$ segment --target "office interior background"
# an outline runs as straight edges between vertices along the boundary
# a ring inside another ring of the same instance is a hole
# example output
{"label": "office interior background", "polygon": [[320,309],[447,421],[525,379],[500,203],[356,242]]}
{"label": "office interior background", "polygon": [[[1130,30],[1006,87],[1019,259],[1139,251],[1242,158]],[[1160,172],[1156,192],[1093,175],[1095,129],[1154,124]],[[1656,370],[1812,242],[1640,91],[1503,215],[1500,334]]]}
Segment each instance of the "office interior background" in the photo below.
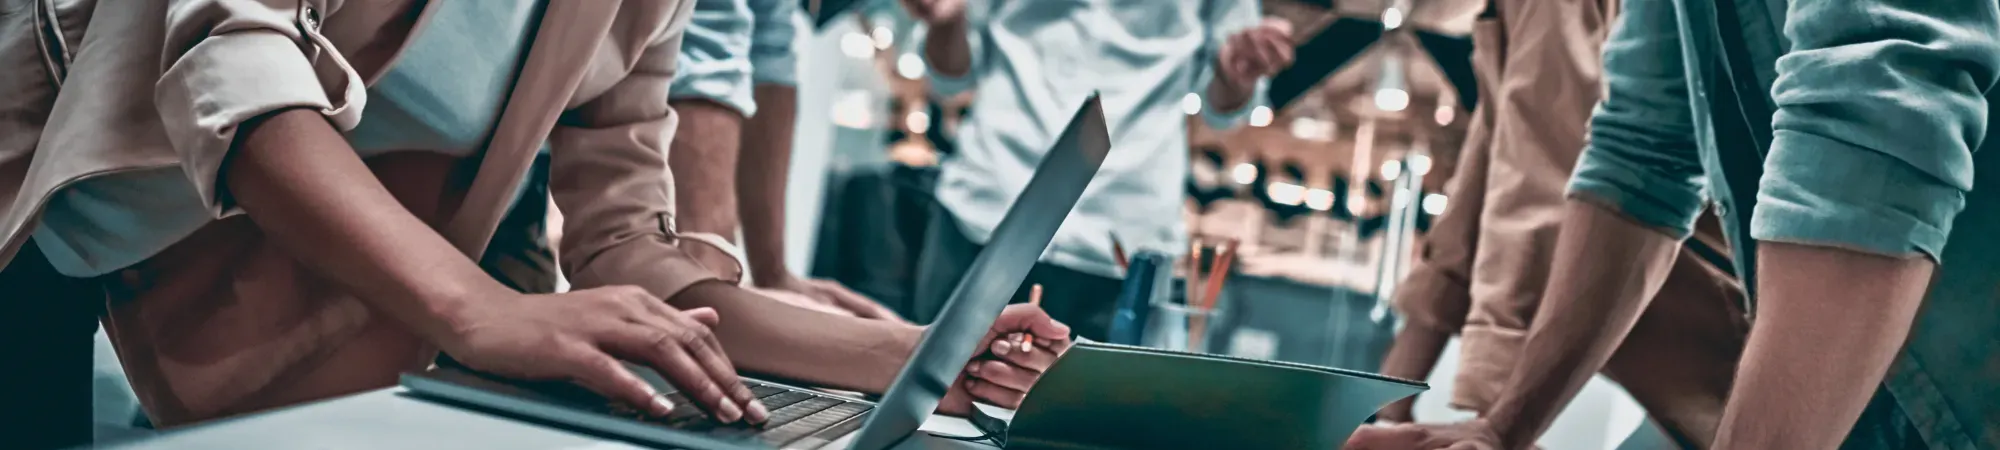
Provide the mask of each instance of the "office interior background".
{"label": "office interior background", "polygon": [[[1399,320],[1386,303],[1433,218],[1453,200],[1443,194],[1467,127],[1470,74],[1455,77],[1439,60],[1464,62],[1470,47],[1466,40],[1483,0],[1261,0],[1264,15],[1291,21],[1297,43],[1328,30],[1340,18],[1379,21],[1388,31],[1284,108],[1252,110],[1247,127],[1214,131],[1193,116],[1206,106],[1199,92],[1188,92],[1181,107],[1191,116],[1184,217],[1190,236],[1211,246],[1232,238],[1242,245],[1219,306],[1242,318],[1210,347],[1210,351],[1375,372]],[[787,253],[793,271],[837,280],[877,298],[906,295],[931,208],[927,191],[939,159],[949,157],[969,96],[934,101],[925,95],[926,66],[916,48],[925,31],[890,1],[874,1],[866,8],[814,29],[804,16],[795,48],[799,57],[799,115],[788,194]],[[1613,449],[1644,422],[1644,413],[1620,388],[1600,378],[1593,379],[1541,440],[1547,450]],[[99,418],[106,434],[146,433],[122,427],[136,410],[107,342],[99,339]],[[1430,378],[1431,390],[1417,401],[1417,416],[1429,422],[1470,418],[1446,406],[1458,359],[1454,342]],[[1299,53],[1299,65],[1328,56]]]}

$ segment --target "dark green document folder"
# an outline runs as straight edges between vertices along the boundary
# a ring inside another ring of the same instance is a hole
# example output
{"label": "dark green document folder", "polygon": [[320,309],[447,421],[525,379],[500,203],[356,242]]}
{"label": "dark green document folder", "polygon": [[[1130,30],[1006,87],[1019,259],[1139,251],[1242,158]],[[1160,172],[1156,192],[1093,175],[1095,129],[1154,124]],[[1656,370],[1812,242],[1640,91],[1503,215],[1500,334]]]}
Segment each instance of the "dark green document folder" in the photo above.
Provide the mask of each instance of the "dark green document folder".
{"label": "dark green document folder", "polygon": [[1008,449],[1336,449],[1381,406],[1429,389],[1424,383],[1340,369],[1099,343],[1080,342],[1062,357],[1036,384],[1006,430]]}

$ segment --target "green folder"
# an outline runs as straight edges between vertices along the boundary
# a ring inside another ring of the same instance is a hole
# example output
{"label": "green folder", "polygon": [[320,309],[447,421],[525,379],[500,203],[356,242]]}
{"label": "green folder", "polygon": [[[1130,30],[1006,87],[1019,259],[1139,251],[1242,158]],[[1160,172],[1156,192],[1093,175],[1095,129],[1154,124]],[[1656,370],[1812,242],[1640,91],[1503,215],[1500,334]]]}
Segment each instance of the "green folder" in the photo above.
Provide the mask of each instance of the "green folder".
{"label": "green folder", "polygon": [[1335,368],[1079,341],[1037,382],[1005,431],[1007,449],[1336,449],[1380,407],[1429,389],[1424,383]]}

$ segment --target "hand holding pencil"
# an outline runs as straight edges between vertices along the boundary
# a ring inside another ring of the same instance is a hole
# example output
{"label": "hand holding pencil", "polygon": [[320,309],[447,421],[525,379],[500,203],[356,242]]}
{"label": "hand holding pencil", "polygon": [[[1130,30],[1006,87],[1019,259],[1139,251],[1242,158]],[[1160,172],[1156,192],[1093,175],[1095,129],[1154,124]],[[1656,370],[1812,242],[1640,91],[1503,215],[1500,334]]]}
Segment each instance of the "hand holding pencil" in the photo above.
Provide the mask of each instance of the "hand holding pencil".
{"label": "hand holding pencil", "polygon": [[976,400],[1007,408],[1017,408],[1028,390],[1071,344],[1069,328],[1051,318],[1035,304],[1015,304],[1007,307],[981,342],[983,346],[979,354],[966,367],[962,379],[945,398],[945,409],[949,412],[954,400]]}

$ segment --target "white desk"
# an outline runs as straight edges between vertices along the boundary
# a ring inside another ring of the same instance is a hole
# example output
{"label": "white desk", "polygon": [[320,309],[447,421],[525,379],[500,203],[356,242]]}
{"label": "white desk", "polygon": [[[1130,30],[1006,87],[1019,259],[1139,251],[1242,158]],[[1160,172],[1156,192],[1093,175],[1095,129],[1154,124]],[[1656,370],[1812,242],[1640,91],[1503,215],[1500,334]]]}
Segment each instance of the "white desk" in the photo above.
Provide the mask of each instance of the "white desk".
{"label": "white desk", "polygon": [[[468,448],[500,450],[637,450],[645,447],[465,409],[408,396],[402,388],[395,387],[166,432],[146,438],[101,447],[116,449],[435,449]],[[898,449],[948,449],[993,450],[991,446],[920,435],[904,442]],[[922,428],[927,431],[956,436],[972,436],[980,434],[967,420],[935,415]]]}

